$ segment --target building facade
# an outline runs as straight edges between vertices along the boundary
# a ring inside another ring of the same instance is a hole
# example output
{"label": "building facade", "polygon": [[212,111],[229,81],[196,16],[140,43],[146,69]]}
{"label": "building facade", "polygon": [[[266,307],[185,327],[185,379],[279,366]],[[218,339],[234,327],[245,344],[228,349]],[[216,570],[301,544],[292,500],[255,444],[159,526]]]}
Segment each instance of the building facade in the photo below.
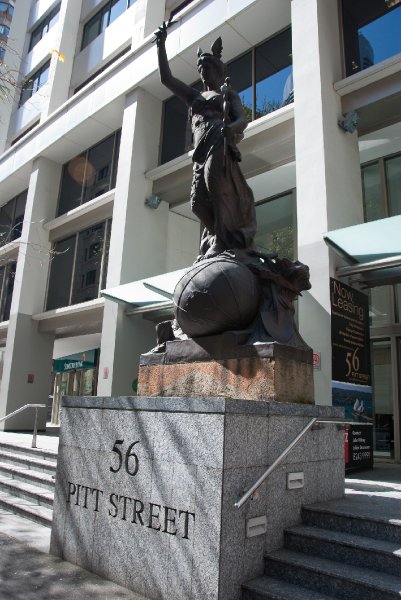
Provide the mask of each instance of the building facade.
{"label": "building facade", "polygon": [[[373,416],[378,456],[400,461],[401,243],[383,236],[384,225],[397,223],[401,210],[401,2],[397,0],[67,0],[33,0],[16,3],[10,34],[14,52],[6,57],[20,73],[14,100],[1,105],[0,225],[2,229],[0,331],[2,354],[0,417],[28,402],[46,402],[50,392],[56,406],[61,393],[124,395],[134,394],[139,355],[155,345],[154,323],[172,313],[170,301],[140,294],[140,283],[150,277],[156,288],[172,282],[175,272],[189,266],[197,256],[201,226],[190,210],[191,139],[186,108],[160,84],[152,32],[172,15],[175,22],[168,31],[167,50],[173,74],[194,87],[200,85],[196,65],[197,46],[207,49],[220,34],[223,40],[223,59],[234,88],[239,92],[249,123],[241,146],[243,171],[254,193],[258,222],[257,245],[309,264],[313,288],[297,302],[296,315],[300,332],[320,359],[315,374],[315,397],[318,404],[332,404],[332,364],[330,276],[369,296],[373,386]],[[371,226],[361,231],[367,240],[373,236],[379,246],[367,259],[327,243],[327,233],[355,226]],[[134,281],[131,299],[117,304],[100,290],[114,290]],[[9,428],[29,429],[31,416],[24,413],[10,422]]]}

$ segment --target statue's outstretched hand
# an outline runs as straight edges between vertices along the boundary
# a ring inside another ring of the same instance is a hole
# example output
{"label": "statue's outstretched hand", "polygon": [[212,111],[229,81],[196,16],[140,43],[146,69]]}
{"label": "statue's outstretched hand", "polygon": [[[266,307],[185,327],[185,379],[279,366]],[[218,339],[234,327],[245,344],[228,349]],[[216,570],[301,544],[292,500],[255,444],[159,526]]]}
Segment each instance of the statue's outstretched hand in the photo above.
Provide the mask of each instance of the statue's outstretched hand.
{"label": "statue's outstretched hand", "polygon": [[168,24],[164,20],[163,23],[154,33],[156,39],[152,41],[156,41],[157,47],[164,45],[167,37],[167,30]]}

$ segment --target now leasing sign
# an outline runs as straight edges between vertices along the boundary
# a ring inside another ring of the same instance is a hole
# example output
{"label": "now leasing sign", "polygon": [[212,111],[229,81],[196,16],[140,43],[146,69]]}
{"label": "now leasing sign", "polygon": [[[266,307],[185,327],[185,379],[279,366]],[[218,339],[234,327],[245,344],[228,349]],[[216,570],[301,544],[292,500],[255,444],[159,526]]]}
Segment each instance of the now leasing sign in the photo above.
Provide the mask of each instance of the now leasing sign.
{"label": "now leasing sign", "polygon": [[369,467],[373,466],[373,450],[372,429],[373,417],[369,328],[369,312],[368,297],[364,294],[341,282],[330,278],[332,360],[332,405],[344,408],[345,419],[355,421],[355,426],[350,424],[345,433],[345,460],[347,469]]}

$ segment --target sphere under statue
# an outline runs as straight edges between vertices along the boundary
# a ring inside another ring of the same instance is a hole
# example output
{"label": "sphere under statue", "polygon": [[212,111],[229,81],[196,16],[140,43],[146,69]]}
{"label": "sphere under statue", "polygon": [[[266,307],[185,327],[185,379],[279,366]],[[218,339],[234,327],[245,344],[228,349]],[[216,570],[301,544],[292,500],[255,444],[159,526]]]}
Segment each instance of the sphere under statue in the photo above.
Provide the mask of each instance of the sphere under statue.
{"label": "sphere under statue", "polygon": [[247,328],[255,318],[259,309],[261,289],[258,279],[254,273],[244,264],[226,256],[220,256],[195,264],[181,279],[176,286],[174,294],[175,317],[180,327],[188,336],[193,337],[218,334],[230,330]]}

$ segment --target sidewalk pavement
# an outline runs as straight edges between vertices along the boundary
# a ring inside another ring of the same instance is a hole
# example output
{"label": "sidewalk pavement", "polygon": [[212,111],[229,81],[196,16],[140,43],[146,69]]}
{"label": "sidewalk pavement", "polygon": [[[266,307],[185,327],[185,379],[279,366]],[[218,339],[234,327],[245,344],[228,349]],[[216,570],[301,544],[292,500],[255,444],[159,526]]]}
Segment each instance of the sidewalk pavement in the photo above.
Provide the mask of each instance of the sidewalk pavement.
{"label": "sidewalk pavement", "polygon": [[[50,538],[50,529],[21,518],[0,509],[0,600],[147,600],[147,599],[70,563],[48,554]],[[373,470],[355,473],[347,476],[345,480],[345,491],[346,501],[355,506],[355,501],[359,503],[361,510],[378,516],[399,520],[401,513],[401,465],[378,463]],[[30,434],[5,434],[0,431],[0,441],[6,438],[11,442],[30,446],[32,438]],[[57,450],[58,446],[58,437],[38,435],[36,447]]]}

